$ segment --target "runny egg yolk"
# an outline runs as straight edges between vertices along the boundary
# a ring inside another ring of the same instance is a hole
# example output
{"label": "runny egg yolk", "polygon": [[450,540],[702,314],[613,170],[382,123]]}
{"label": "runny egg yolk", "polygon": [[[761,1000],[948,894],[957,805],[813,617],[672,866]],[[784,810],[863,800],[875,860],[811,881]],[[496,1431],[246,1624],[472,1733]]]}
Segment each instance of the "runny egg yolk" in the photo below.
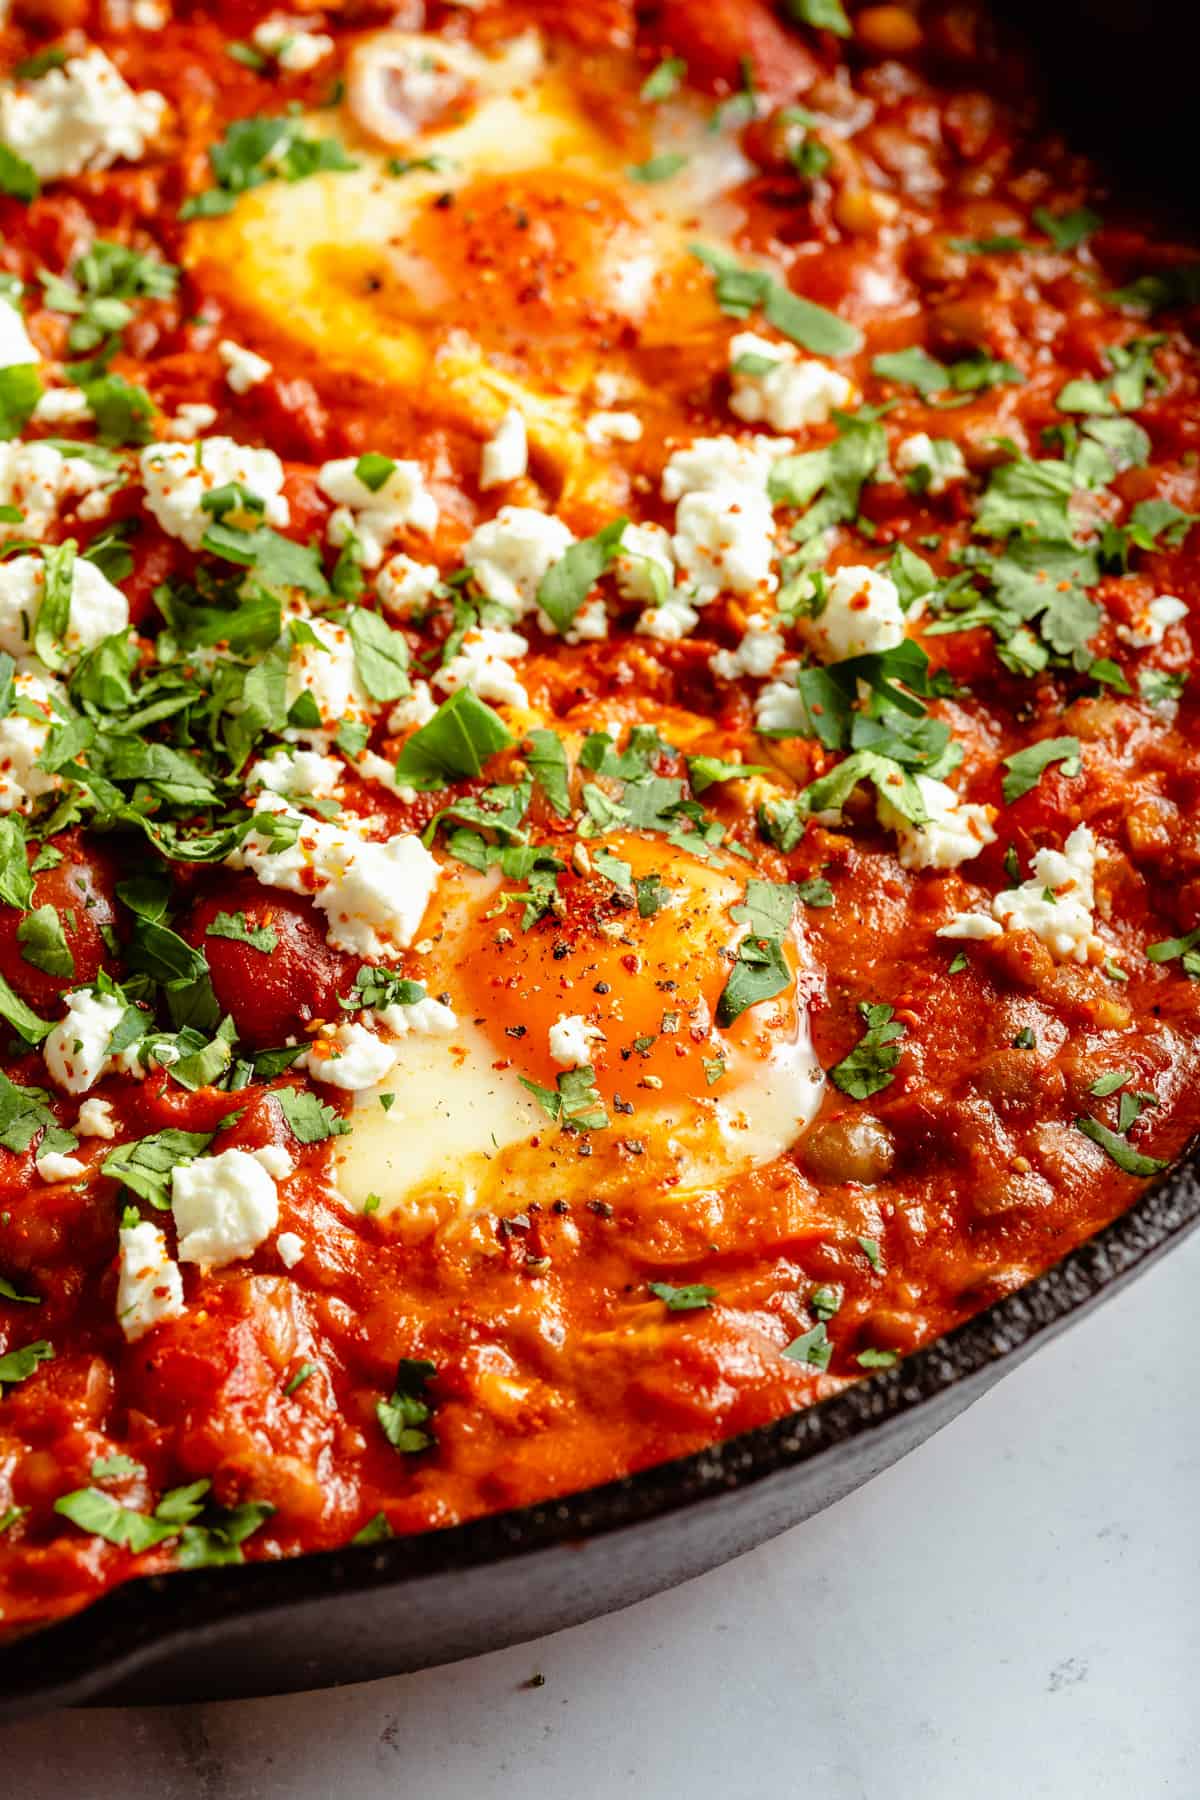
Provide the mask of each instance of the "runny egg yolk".
{"label": "runny egg yolk", "polygon": [[[523,900],[501,898],[518,884],[500,882],[474,910],[453,972],[445,972],[457,1009],[489,1037],[501,1061],[538,1084],[552,1088],[565,1063],[550,1048],[555,1026],[565,1019],[583,1020],[588,1029],[588,1057],[602,1095],[648,1104],[697,1099],[710,1090],[714,1059],[766,1057],[775,1042],[796,1034],[795,988],[767,1005],[748,1010],[723,1031],[716,1028],[718,1005],[744,928],[730,914],[744,897],[745,879],[728,861],[706,862],[659,841],[622,834],[587,852],[583,873],[568,872],[559,879],[562,915],[549,914],[522,930]],[[795,969],[795,945],[784,948]]]}

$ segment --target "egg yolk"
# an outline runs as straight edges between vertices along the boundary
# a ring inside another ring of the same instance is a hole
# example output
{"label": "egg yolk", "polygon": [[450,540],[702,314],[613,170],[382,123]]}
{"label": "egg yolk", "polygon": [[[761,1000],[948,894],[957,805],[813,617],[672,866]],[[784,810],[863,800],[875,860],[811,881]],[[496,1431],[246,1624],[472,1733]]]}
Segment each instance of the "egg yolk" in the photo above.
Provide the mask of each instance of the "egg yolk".
{"label": "egg yolk", "polygon": [[[628,881],[615,886],[612,865],[595,845],[588,847],[589,871],[560,874],[561,915],[547,914],[522,931],[523,901],[500,898],[517,884],[494,883],[472,904],[466,928],[446,930],[458,962],[444,973],[457,1010],[474,1021],[496,1049],[497,1063],[550,1088],[567,1063],[552,1054],[551,1033],[564,1019],[583,1020],[589,1028],[588,1056],[605,1099],[647,1104],[651,1095],[663,1100],[703,1097],[711,1083],[706,1067],[722,1056],[766,1058],[776,1042],[797,1029],[794,991],[745,1012],[725,1030],[715,1026],[718,1003],[744,930],[729,911],[744,898],[745,876],[726,860],[706,862],[657,840],[622,835],[605,840],[601,851],[629,867]],[[794,969],[795,949],[789,944],[784,951]]]}

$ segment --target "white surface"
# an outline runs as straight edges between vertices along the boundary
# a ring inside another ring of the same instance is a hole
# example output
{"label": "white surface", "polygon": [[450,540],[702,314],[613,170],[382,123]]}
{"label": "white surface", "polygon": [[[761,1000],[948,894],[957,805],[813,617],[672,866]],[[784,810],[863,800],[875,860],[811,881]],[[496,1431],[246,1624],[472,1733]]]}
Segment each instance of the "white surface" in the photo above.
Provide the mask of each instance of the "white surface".
{"label": "white surface", "polygon": [[0,1731],[4,1792],[22,1796],[104,1795],[109,1800],[387,1800],[609,1800],[609,1796],[740,1800],[1149,1800],[1200,1793],[1200,1720],[1194,1680],[1200,1649],[1200,1568],[1194,1543],[1200,1496],[1195,1309],[1200,1236],[1126,1293],[1047,1349],[923,1449],[829,1512],[732,1565],[617,1616],[464,1665],[333,1692],[203,1707],[64,1714]]}

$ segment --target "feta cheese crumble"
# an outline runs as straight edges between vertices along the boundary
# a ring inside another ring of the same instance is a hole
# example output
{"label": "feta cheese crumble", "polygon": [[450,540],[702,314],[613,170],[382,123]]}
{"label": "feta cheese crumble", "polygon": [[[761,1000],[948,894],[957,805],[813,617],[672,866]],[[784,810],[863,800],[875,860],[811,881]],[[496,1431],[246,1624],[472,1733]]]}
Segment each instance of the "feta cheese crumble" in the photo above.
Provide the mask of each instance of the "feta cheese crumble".
{"label": "feta cheese crumble", "polygon": [[483,592],[491,599],[522,614],[535,608],[538,588],[545,575],[576,539],[562,520],[530,508],[505,505],[493,519],[478,527],[463,549],[463,558]]}
{"label": "feta cheese crumble", "polygon": [[276,1248],[285,1268],[290,1269],[296,1266],[303,1258],[305,1251],[304,1241],[294,1232],[280,1233],[276,1240]]}
{"label": "feta cheese crumble", "polygon": [[[366,723],[374,716],[374,705],[359,679],[353,643],[347,628],[318,617],[304,621],[318,642],[302,641],[293,645],[288,665],[286,696],[289,709],[303,695],[309,695],[320,716],[319,732],[336,731],[345,720]],[[313,734],[304,727],[288,728],[287,736],[299,738]]]}
{"label": "feta cheese crumble", "polygon": [[218,342],[217,350],[226,372],[226,381],[231,390],[238,395],[243,395],[266,380],[273,371],[273,366],[267,359],[230,339],[226,338]]}
{"label": "feta cheese crumble", "polygon": [[46,442],[24,443],[13,441],[0,443],[0,506],[14,508],[22,515],[19,521],[0,522],[0,538],[42,539],[70,502],[101,488],[110,476],[82,456],[66,456]]}
{"label": "feta cheese crumble", "polygon": [[640,441],[643,435],[643,423],[637,415],[630,411],[596,411],[585,421],[584,432],[588,442],[599,447],[605,447],[615,443],[635,443]]}
{"label": "feta cheese crumble", "polygon": [[327,34],[308,30],[302,21],[284,17],[275,17],[261,22],[252,32],[252,41],[256,49],[275,59],[281,69],[289,73],[307,73],[331,54],[335,47],[334,40]]}
{"label": "feta cheese crumble", "polygon": [[896,471],[921,475],[920,489],[931,495],[939,495],[955,483],[966,479],[968,471],[962,451],[952,439],[933,439],[927,433],[916,433],[902,440],[896,448],[893,459]]}
{"label": "feta cheese crumble", "polygon": [[395,460],[385,478],[376,489],[369,486],[355,473],[362,459],[344,458],[325,463],[318,473],[317,484],[321,492],[335,504],[326,529],[329,542],[340,547],[352,537],[356,540],[362,565],[370,570],[379,566],[391,541],[402,531],[409,528],[427,534],[436,528],[439,514],[436,502],[426,486],[422,469],[415,461]]}
{"label": "feta cheese crumble", "polygon": [[1116,635],[1124,642],[1136,648],[1152,648],[1161,644],[1169,627],[1180,622],[1188,616],[1189,609],[1186,603],[1175,596],[1164,595],[1152,598],[1136,617],[1131,625],[1118,625]]}
{"label": "feta cheese crumble", "polygon": [[927,775],[917,774],[914,779],[929,818],[925,824],[916,825],[881,795],[877,800],[877,813],[880,824],[898,834],[898,856],[902,866],[912,870],[952,868],[977,856],[997,836],[992,825],[994,809],[985,805],[963,802],[948,784]]}
{"label": "feta cheese crumble", "polygon": [[479,482],[482,491],[509,483],[525,475],[528,468],[528,444],[525,420],[518,409],[510,407],[483,449]]}
{"label": "feta cheese crumble", "polygon": [[199,1263],[204,1269],[223,1266],[249,1256],[277,1228],[279,1207],[275,1180],[252,1153],[233,1148],[212,1156],[202,1156],[172,1169],[172,1210],[179,1237],[178,1260]]}
{"label": "feta cheese crumble", "polygon": [[479,698],[519,707],[528,706],[528,695],[512,667],[512,659],[524,657],[529,649],[528,640],[514,631],[493,627],[469,628],[462,637],[458,651],[432,678],[432,685],[443,693],[450,694],[468,686]]}
{"label": "feta cheese crumble", "polygon": [[42,182],[108,168],[118,161],[139,161],[163,127],[168,105],[162,94],[152,90],[136,92],[128,86],[110,59],[96,47],[26,83],[5,83],[0,89],[0,142],[31,166]]}
{"label": "feta cheese crumble", "polygon": [[0,368],[33,365],[40,361],[39,354],[29,338],[23,314],[15,301],[8,299],[0,299]]}
{"label": "feta cheese crumble", "polygon": [[82,1137],[88,1136],[110,1141],[116,1137],[117,1127],[111,1102],[94,1098],[85,1101],[81,1106],[73,1128],[76,1135]]}
{"label": "feta cheese crumble", "polygon": [[605,1042],[605,1034],[597,1027],[592,1025],[581,1015],[561,1015],[550,1028],[548,1036],[549,1053],[555,1062],[566,1067],[583,1067],[592,1063],[593,1045]]}
{"label": "feta cheese crumble", "polygon": [[1035,855],[1032,876],[1018,887],[995,894],[990,903],[990,914],[971,912],[957,914],[936,934],[943,938],[985,940],[1000,936],[1005,929],[1032,931],[1057,960],[1084,963],[1105,958],[1106,949],[1094,926],[1096,842],[1090,828],[1080,825],[1070,834],[1062,850],[1042,849]]}
{"label": "feta cheese crumble", "polygon": [[736,333],[729,345],[731,379],[734,384],[729,406],[738,417],[750,423],[765,422],[779,432],[795,432],[807,426],[826,422],[835,409],[843,409],[856,398],[856,387],[846,376],[816,360],[800,359],[792,344],[772,342],[752,332]]}
{"label": "feta cheese crumble", "polygon": [[799,618],[798,627],[824,661],[830,662],[896,648],[905,638],[905,616],[894,581],[874,568],[853,564],[837,569],[826,583],[824,604],[817,618]]}
{"label": "feta cheese crumble", "polygon": [[138,1342],[160,1321],[178,1317],[185,1311],[181,1271],[169,1255],[164,1233],[148,1220],[122,1227],[119,1232],[119,1267],[116,1315],[128,1342]]}
{"label": "feta cheese crumble", "polygon": [[43,1181],[52,1184],[74,1180],[86,1173],[86,1165],[79,1159],[69,1154],[50,1151],[38,1155],[35,1162],[36,1171]]}
{"label": "feta cheese crumble", "polygon": [[67,1009],[65,1017],[52,1028],[43,1043],[43,1055],[50,1076],[59,1087],[74,1095],[86,1093],[109,1070],[108,1044],[126,1009],[122,1002],[114,996],[97,993],[89,989],[79,989],[66,995]]}
{"label": "feta cheese crumble", "polygon": [[358,1021],[347,1021],[316,1035],[310,1049],[297,1059],[296,1066],[306,1069],[315,1080],[351,1092],[363,1091],[373,1087],[387,1075],[395,1060],[395,1051]]}
{"label": "feta cheese crumble", "polygon": [[[83,558],[74,559],[68,621],[63,649],[76,658],[129,625],[129,609],[124,595],[106,579],[96,564]],[[28,657],[44,592],[46,565],[41,555],[22,555],[0,564],[0,648],[20,662]]]}
{"label": "feta cheese crumble", "polygon": [[264,503],[261,514],[236,505],[223,514],[223,523],[252,530],[263,524],[277,528],[288,526],[291,511],[282,493],[284,473],[280,459],[273,451],[244,446],[229,438],[218,436],[201,439],[198,450],[161,442],[143,448],[139,460],[147,508],[165,532],[197,550],[215,517],[201,506],[205,496],[215,490],[235,483]]}
{"label": "feta cheese crumble", "polygon": [[31,672],[17,672],[14,683],[16,700],[40,714],[40,718],[29,717],[15,710],[0,720],[0,813],[30,810],[36,799],[62,785],[59,777],[38,767],[38,759],[48,742],[53,716],[51,698],[58,685]]}
{"label": "feta cheese crumble", "polygon": [[336,824],[297,813],[276,795],[261,794],[254,805],[259,815],[274,814],[296,833],[294,841],[282,847],[268,834],[253,830],[229,862],[231,866],[249,866],[264,885],[310,896],[328,919],[328,940],[338,947],[365,957],[383,957],[398,948],[406,948],[416,936],[439,875],[439,865],[416,835],[401,835],[382,841],[365,840],[347,823]]}
{"label": "feta cheese crumble", "polygon": [[376,590],[379,598],[386,609],[400,616],[407,616],[412,610],[422,607],[439,585],[440,571],[436,565],[420,563],[403,552],[391,557],[379,571],[376,581]]}

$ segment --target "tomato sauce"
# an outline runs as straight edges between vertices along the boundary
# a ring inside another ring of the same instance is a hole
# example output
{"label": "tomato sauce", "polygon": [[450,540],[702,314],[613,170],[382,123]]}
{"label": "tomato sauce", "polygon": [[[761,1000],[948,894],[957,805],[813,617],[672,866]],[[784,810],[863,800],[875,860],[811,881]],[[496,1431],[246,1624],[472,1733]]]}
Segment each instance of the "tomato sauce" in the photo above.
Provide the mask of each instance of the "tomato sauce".
{"label": "tomato sauce", "polygon": [[[1074,496],[1079,544],[1108,544],[1085,584],[1096,622],[1069,650],[1012,636],[929,605],[908,632],[928,658],[924,707],[962,749],[957,789],[992,814],[992,839],[962,866],[905,866],[865,787],[772,836],[759,809],[830,775],[847,752],[818,727],[770,738],[756,726],[756,682],[714,674],[712,658],[739,646],[756,611],[744,594],[719,592],[678,640],[635,633],[611,595],[609,636],[572,644],[528,618],[520,676],[533,708],[579,739],[614,717],[661,733],[652,774],[672,780],[697,753],[767,771],[707,788],[702,802],[753,877],[799,888],[813,1049],[828,1073],[872,1038],[871,1082],[827,1079],[817,1116],[781,1156],[697,1186],[586,1184],[590,1132],[562,1134],[522,1206],[449,1215],[422,1231],[400,1210],[352,1210],[336,1189],[336,1138],[298,1139],[278,1098],[297,1089],[348,1116],[344,1093],[252,1063],[243,1085],[180,1085],[168,1067],[99,1079],[122,1144],[170,1131],[206,1135],[206,1155],[276,1146],[291,1160],[277,1224],[305,1247],[289,1268],[272,1240],[219,1268],[184,1267],[184,1309],[130,1342],[117,1319],[118,1232],[131,1195],[90,1153],[86,1180],[43,1180],[32,1143],[0,1153],[0,1630],[20,1631],[75,1609],[132,1576],[216,1557],[272,1558],[440,1526],[602,1482],[781,1417],[903,1357],[1041,1272],[1132,1203],[1200,1125],[1200,991],[1187,962],[1200,911],[1192,608],[1199,604],[1200,416],[1186,292],[1147,317],[1145,277],[1188,267],[1192,252],[1128,209],[1038,111],[1022,59],[982,15],[956,4],[850,6],[845,36],[761,3],[590,4],[430,8],[425,30],[496,47],[530,24],[546,32],[566,81],[607,135],[616,171],[652,154],[644,84],[675,61],[746,160],[736,190],[735,255],[856,328],[858,346],[837,360],[893,448],[835,524],[822,567],[884,564],[903,545],[944,585],[972,570],[981,495],[1014,457],[1066,466],[1095,419],[1133,423],[1144,437]],[[347,62],[395,8],[333,4],[307,24],[334,41],[313,67],[290,72],[230,54],[271,14],[250,2],[164,8],[156,30],[115,0],[15,0],[0,46],[6,68],[47,50],[101,46],[132,88],[164,95],[168,124],[146,156],[0,199],[0,268],[25,283],[24,320],[47,369],[83,355],[41,273],[67,274],[94,236],[181,267],[174,290],[136,299],[106,368],[153,398],[157,437],[185,405],[212,408],[211,432],[280,456],[292,543],[321,543],[328,517],[321,465],[375,451],[419,460],[439,505],[436,531],[398,541],[447,573],[497,501],[476,479],[483,427],[440,375],[394,380],[376,351],[315,353],[285,295],[252,311],[183,204],[214,185],[209,153],[233,122],[298,107],[333,121]],[[417,326],[441,347],[470,324],[491,374],[570,397],[572,359],[618,368],[637,385],[640,437],[609,442],[584,468],[539,440],[517,493],[587,537],[619,513],[670,526],[660,475],[673,451],[731,430],[729,338],[762,323],[715,304],[713,271],[691,262],[665,315],[627,316],[604,256],[632,215],[549,170],[423,208],[411,242],[428,241],[448,284]],[[0,973],[21,1002],[51,1020],[67,989],[133,974],[135,918],[117,890],[150,873],[169,874],[173,931],[204,960],[243,1057],[320,1029],[373,958],[333,942],[312,894],[264,886],[246,866],[174,858],[129,824],[99,829],[88,812],[59,824],[27,905],[0,904]],[[1094,951],[1076,961],[1029,928],[948,940],[940,929],[1033,878],[1035,861],[1084,826],[1097,844]],[[130,480],[102,516],[45,531],[87,547],[128,520],[123,591],[144,667],[163,626],[163,586],[193,579],[197,554],[153,516]],[[373,788],[351,760],[343,806],[379,835],[423,832],[443,809],[522,775],[521,743],[440,789]],[[530,926],[531,956],[569,962],[616,911],[572,861],[575,827],[536,790],[535,837],[561,851],[563,908]],[[41,1051],[16,1037],[3,1068],[69,1131],[80,1104],[48,1081]],[[906,480],[894,448],[921,436],[956,446],[961,478]],[[30,963],[22,921],[46,906],[61,920],[72,976]],[[346,280],[396,308],[389,356],[417,314],[381,287],[358,240],[346,249]],[[445,606],[406,629],[415,668],[432,666],[453,625]],[[55,1503],[89,1489],[152,1526],[85,1523]],[[218,345],[231,338],[269,361],[268,377],[236,393]],[[830,448],[845,429],[832,416],[789,434],[801,453]],[[1008,759],[1052,739],[1071,743],[1023,784]],[[523,992],[513,975],[512,1057],[552,1085],[550,1063],[520,1062]],[[271,954],[209,928],[229,915],[275,940]],[[156,1535],[156,1507],[189,1484],[208,1486]],[[369,744],[394,760],[410,731],[375,721]],[[1183,612],[1157,635],[1138,622],[1164,594]],[[1092,412],[1057,405],[1068,382],[1101,390]],[[486,991],[498,939],[468,940]],[[616,1064],[598,1079],[607,1105],[635,1078]],[[1123,360],[1143,358],[1143,379],[1114,400]],[[31,424],[26,435],[79,437],[90,428]],[[615,1118],[636,1168],[637,1117]],[[50,1345],[25,1371],[4,1357]],[[396,964],[419,979],[419,945]]]}

